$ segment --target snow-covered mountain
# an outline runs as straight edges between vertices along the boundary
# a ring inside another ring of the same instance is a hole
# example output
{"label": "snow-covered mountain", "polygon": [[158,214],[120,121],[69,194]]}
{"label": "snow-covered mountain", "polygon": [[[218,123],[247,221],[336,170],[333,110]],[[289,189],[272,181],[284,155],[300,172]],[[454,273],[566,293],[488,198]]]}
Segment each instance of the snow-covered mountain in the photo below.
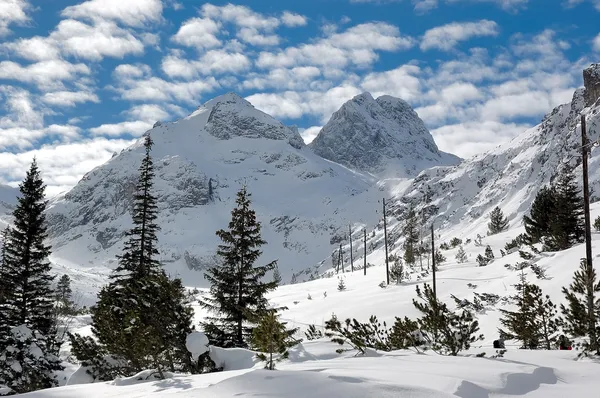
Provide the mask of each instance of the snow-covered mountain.
{"label": "snow-covered mountain", "polygon": [[[467,160],[454,167],[434,167],[420,173],[408,187],[398,190],[393,205],[395,214],[399,216],[412,204],[422,211],[426,219],[433,220],[438,228],[442,228],[445,235],[486,235],[489,212],[497,205],[502,208],[513,226],[520,225],[524,214],[528,212],[530,205],[539,189],[553,180],[564,165],[573,166],[575,175],[581,175],[581,114],[586,115],[588,137],[592,141],[600,139],[600,64],[593,64],[584,71],[585,87],[576,90],[570,103],[558,106],[543,118],[541,123],[508,142],[488,152]],[[591,196],[593,201],[600,199],[600,160],[598,147],[591,150],[590,169]]]}
{"label": "snow-covered mountain", "polygon": [[[278,260],[283,275],[288,281],[294,269],[304,269],[330,255],[330,240],[339,226],[361,221],[362,213],[349,204],[356,196],[365,194],[375,181],[371,178],[319,157],[306,147],[296,128],[285,126],[235,94],[228,94],[211,100],[184,119],[172,123],[158,124],[149,131],[155,143],[152,153],[156,168],[155,190],[159,198],[161,232],[159,236],[161,257],[170,272],[182,275],[188,284],[203,284],[202,273],[196,272],[211,264],[218,240],[214,231],[226,227],[235,203],[235,194],[243,184],[247,184],[263,228],[263,236],[268,241],[262,261]],[[74,266],[112,268],[115,256],[122,248],[123,234],[131,225],[132,196],[143,154],[142,139],[116,156],[105,164],[87,173],[71,191],[53,200],[48,211],[54,258]],[[372,209],[368,211],[370,218],[378,217]]]}
{"label": "snow-covered mountain", "polygon": [[353,169],[374,174],[380,177],[414,177],[422,170],[435,166],[457,165],[461,158],[440,151],[424,123],[406,101],[389,96],[382,96],[375,99],[368,93],[363,93],[346,102],[331,118],[318,135],[309,145],[315,153],[325,158]]}
{"label": "snow-covered mountain", "polygon": [[3,230],[10,222],[10,215],[17,201],[17,198],[19,194],[19,190],[15,188],[5,185],[0,184],[0,230]]}

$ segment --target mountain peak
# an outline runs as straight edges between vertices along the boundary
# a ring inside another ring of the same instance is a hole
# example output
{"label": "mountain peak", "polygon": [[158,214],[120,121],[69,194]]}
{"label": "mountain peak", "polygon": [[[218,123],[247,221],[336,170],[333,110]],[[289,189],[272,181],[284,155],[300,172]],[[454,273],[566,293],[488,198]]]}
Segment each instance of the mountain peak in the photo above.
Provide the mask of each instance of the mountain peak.
{"label": "mountain peak", "polygon": [[225,94],[218,96],[204,103],[203,106],[205,108],[211,108],[220,103],[238,104],[244,106],[255,108],[252,104],[239,95],[233,92],[230,92]]}
{"label": "mountain peak", "polygon": [[424,169],[434,166],[459,164],[460,159],[440,151],[423,122],[407,102],[401,99],[386,95],[374,99],[370,93],[364,92],[348,101],[335,113],[310,145],[314,152],[327,159],[344,165],[348,167],[387,177],[389,176],[400,177],[414,176]]}

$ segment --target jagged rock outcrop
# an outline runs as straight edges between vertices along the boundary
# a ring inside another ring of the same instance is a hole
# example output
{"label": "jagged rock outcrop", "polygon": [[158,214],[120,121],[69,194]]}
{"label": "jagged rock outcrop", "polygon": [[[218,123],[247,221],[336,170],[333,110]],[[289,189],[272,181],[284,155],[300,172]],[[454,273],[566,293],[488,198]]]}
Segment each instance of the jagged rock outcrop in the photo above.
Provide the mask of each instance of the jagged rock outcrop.
{"label": "jagged rock outcrop", "polygon": [[368,93],[363,93],[346,102],[332,117],[309,146],[318,155],[353,169],[364,171],[383,177],[413,177],[426,168],[437,166],[459,164],[460,158],[446,153],[439,150],[433,138],[423,122],[409,104],[400,99],[389,96],[382,96],[375,99]]}
{"label": "jagged rock outcrop", "polygon": [[583,76],[585,91],[585,102],[587,106],[590,106],[596,102],[600,97],[600,63],[595,63],[586,68],[583,72]]}

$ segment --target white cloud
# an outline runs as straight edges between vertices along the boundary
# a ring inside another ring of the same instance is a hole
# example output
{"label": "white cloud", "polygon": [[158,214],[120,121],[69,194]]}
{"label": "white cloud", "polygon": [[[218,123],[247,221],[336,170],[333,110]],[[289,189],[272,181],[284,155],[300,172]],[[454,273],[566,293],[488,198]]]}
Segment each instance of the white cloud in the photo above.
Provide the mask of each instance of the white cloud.
{"label": "white cloud", "polygon": [[598,34],[593,41],[593,49],[598,52],[600,52],[600,34]]}
{"label": "white cloud", "polygon": [[419,96],[421,92],[421,82],[418,76],[421,72],[419,67],[412,65],[404,65],[395,69],[382,72],[375,72],[367,74],[363,79],[361,86],[364,90],[371,92],[376,97],[386,94],[395,96],[403,99],[409,101]]}
{"label": "white cloud", "polygon": [[8,42],[1,45],[2,47],[12,52],[17,54],[21,57],[33,61],[40,61],[60,58],[59,57],[60,51],[55,42],[50,39],[45,37],[35,36],[35,37],[24,39],[20,39],[14,42]]}
{"label": "white cloud", "polygon": [[120,28],[113,22],[102,21],[98,21],[92,26],[72,19],[68,19],[60,22],[55,31],[51,34],[50,38],[54,39],[61,47],[65,53],[78,57],[91,60],[99,61],[106,56],[118,58],[122,58],[126,55],[131,54],[141,55],[144,51],[144,44],[127,30]]}
{"label": "white cloud", "polygon": [[307,24],[307,20],[305,16],[285,11],[281,16],[281,21],[285,26],[292,27],[303,26]]}
{"label": "white cloud", "polygon": [[18,153],[0,152],[0,182],[16,186],[24,178],[33,158],[36,157],[44,180],[47,185],[46,193],[50,196],[66,190],[76,184],[84,174],[110,159],[113,154],[132,144],[131,140],[96,138],[73,143],[55,144],[45,145],[37,149]]}
{"label": "white cloud", "polygon": [[75,106],[80,103],[90,102],[99,103],[100,100],[96,94],[89,92],[84,92],[59,91],[46,93],[40,99],[45,103],[51,105],[71,107]]}
{"label": "white cloud", "polygon": [[90,0],[80,4],[68,7],[63,10],[62,15],[67,17],[74,18],[101,20],[112,20],[117,21],[127,26],[140,27],[160,21],[162,17],[162,0]]}
{"label": "white cloud", "polygon": [[220,31],[221,27],[220,23],[214,21],[208,18],[194,18],[184,22],[175,35],[170,39],[173,41],[181,45],[199,48],[212,48],[222,45],[221,41],[217,38],[216,34]]}
{"label": "white cloud", "polygon": [[150,76],[151,72],[151,68],[147,65],[141,64],[134,65],[130,64],[122,64],[117,66],[113,72],[114,76],[119,79],[132,78],[140,78],[144,76]]}
{"label": "white cloud", "polygon": [[90,69],[83,63],[73,64],[63,60],[47,60],[24,66],[11,61],[0,61],[0,79],[14,80],[26,83],[36,84],[41,90],[49,90],[55,88],[63,88],[63,81],[67,81],[74,80],[78,75],[90,75]]}
{"label": "white cloud", "polygon": [[414,8],[417,13],[425,13],[429,11],[438,7],[438,0],[413,0]]}
{"label": "white cloud", "polygon": [[176,77],[190,79],[202,75],[229,73],[238,73],[248,69],[252,63],[243,53],[232,53],[222,50],[209,50],[197,60],[190,60],[174,55],[170,55],[164,58],[161,64],[162,71],[170,77]]}
{"label": "white cloud", "polygon": [[444,102],[452,104],[461,104],[470,101],[478,99],[482,97],[482,95],[479,89],[471,83],[467,83],[457,82],[445,87],[441,90],[440,97]]}
{"label": "white cloud", "polygon": [[308,88],[306,87],[317,89],[316,85],[322,84],[323,80],[316,80],[322,74],[319,68],[312,66],[305,67],[285,68],[278,68],[270,70],[265,76],[257,73],[247,75],[242,84],[242,89],[256,89],[263,90],[269,88],[277,89],[300,90]]}
{"label": "white cloud", "polygon": [[410,48],[413,44],[411,37],[401,36],[397,27],[383,22],[356,25],[340,33],[334,33],[312,44],[303,44],[293,47],[289,47],[278,52],[261,52],[256,62],[259,67],[264,68],[292,67],[304,65],[323,66],[338,68],[343,68],[349,65],[364,66],[372,64],[378,57],[376,51],[395,51]]}
{"label": "white cloud", "polygon": [[468,40],[473,37],[492,36],[498,36],[498,26],[494,21],[486,20],[481,20],[476,22],[456,22],[433,28],[426,31],[421,41],[420,48],[424,51],[435,48],[446,51],[455,47],[459,42]]}
{"label": "white cloud", "polygon": [[322,128],[322,126],[314,126],[304,129],[299,129],[299,132],[303,139],[306,145],[312,142],[316,137],[319,133]]}
{"label": "white cloud", "polygon": [[127,134],[134,136],[141,136],[143,133],[152,128],[153,123],[152,122],[137,120],[139,121],[126,121],[118,123],[112,124],[103,124],[97,127],[91,128],[89,130],[93,135],[111,136],[118,137]]}
{"label": "white cloud", "polygon": [[22,25],[30,20],[26,12],[32,7],[27,0],[2,0],[0,3],[0,37],[1,37],[10,33],[9,26],[12,24]]}
{"label": "white cloud", "polygon": [[0,93],[3,98],[4,107],[7,111],[6,116],[0,118],[0,128],[9,128],[20,127],[32,129],[39,129],[43,127],[43,113],[36,109],[31,95],[28,91],[8,86],[2,86]]}
{"label": "white cloud", "polygon": [[495,147],[501,143],[505,142],[521,133],[531,126],[523,124],[511,123],[502,123],[494,121],[475,121],[450,125],[446,125],[432,130],[431,132],[438,146],[441,150],[455,154],[461,157],[466,158],[482,153]]}
{"label": "white cloud", "polygon": [[280,22],[278,18],[265,16],[265,15],[258,13],[245,6],[239,5],[228,4],[224,6],[218,6],[210,4],[204,4],[201,8],[202,14],[206,17],[213,19],[225,21],[233,23],[238,26],[243,27],[248,27],[258,29],[272,30],[279,26]]}
{"label": "white cloud", "polygon": [[249,27],[243,27],[238,31],[237,37],[244,42],[248,43],[255,46],[275,46],[279,44],[280,40],[278,36],[274,34],[267,34],[261,33],[258,29]]}

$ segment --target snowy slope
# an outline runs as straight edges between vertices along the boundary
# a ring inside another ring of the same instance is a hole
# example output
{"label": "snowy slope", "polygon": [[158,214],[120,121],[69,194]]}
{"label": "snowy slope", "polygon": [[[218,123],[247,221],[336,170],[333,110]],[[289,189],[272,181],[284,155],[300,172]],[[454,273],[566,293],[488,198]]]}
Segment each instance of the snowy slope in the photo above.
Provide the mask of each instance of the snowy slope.
{"label": "snowy slope", "polygon": [[[511,307],[501,301],[477,314],[484,340],[476,343],[463,357],[445,357],[430,353],[418,356],[410,351],[387,353],[370,352],[367,357],[353,357],[354,353],[336,354],[338,346],[325,340],[307,341],[290,352],[290,360],[278,364],[279,371],[270,374],[260,370],[261,365],[232,353],[225,360],[229,371],[213,374],[193,376],[178,375],[169,380],[139,383],[128,379],[92,385],[78,385],[32,393],[30,397],[88,397],[207,396],[216,398],[238,396],[302,397],[414,397],[433,398],[448,397],[477,398],[517,396],[547,398],[580,397],[595,397],[600,385],[597,376],[597,363],[585,360],[577,360],[577,351],[538,351],[518,350],[516,342],[508,342],[505,358],[491,359],[493,340],[497,339],[499,309]],[[280,287],[269,296],[271,304],[288,306],[281,316],[290,325],[305,330],[310,323],[320,328],[333,312],[340,318],[353,317],[365,322],[371,314],[390,324],[396,316],[413,318],[418,315],[412,303],[416,285],[431,281],[431,276],[383,288],[377,286],[385,276],[382,252],[372,252],[367,260],[375,266],[368,268],[366,277],[360,272],[339,274],[346,279],[347,291],[337,291],[338,278],[334,277]],[[505,243],[521,232],[522,228],[514,228],[504,233],[483,238],[482,247],[471,243],[464,246],[470,258],[467,263],[459,264],[454,260],[455,250],[443,251],[448,260],[439,268],[437,288],[440,299],[454,307],[451,294],[472,300],[475,292],[495,294],[502,298],[516,293],[513,286],[518,280],[519,272],[507,269],[504,265],[522,261],[516,253],[501,258],[498,253]],[[556,304],[564,301],[560,288],[569,283],[584,251],[584,245],[579,245],[565,251],[538,255],[532,260],[547,272],[547,279],[539,280],[530,271],[526,271],[529,280],[540,285]],[[474,259],[489,244],[498,258],[486,267],[478,267]],[[600,233],[593,233],[593,253],[600,253]],[[75,331],[89,335],[89,327],[82,322]],[[592,217],[600,216],[600,202],[592,205]],[[207,314],[196,307],[198,321]],[[476,358],[472,356],[485,351],[489,358]]]}
{"label": "snowy slope", "polygon": [[[424,171],[415,178],[407,188],[399,189],[390,207],[394,213],[400,217],[412,203],[429,222],[434,221],[437,228],[441,228],[444,239],[456,236],[474,238],[477,234],[486,235],[489,212],[496,206],[500,206],[513,225],[519,225],[539,189],[553,180],[564,165],[574,167],[574,174],[581,176],[581,162],[580,151],[581,143],[580,114],[586,113],[588,136],[592,141],[600,139],[600,103],[595,95],[600,95],[595,85],[600,84],[600,73],[596,73],[597,81],[586,79],[586,87],[575,91],[572,102],[557,107],[545,117],[541,123],[508,142],[488,152],[466,160],[454,167],[435,167]],[[592,148],[590,162],[591,200],[600,199],[600,149]],[[600,70],[600,65],[592,65],[588,70]]]}
{"label": "snowy slope", "polygon": [[[289,280],[293,270],[316,264],[329,255],[330,240],[337,227],[352,222],[367,222],[360,211],[349,214],[344,210],[348,202],[364,193],[374,183],[373,179],[321,158],[306,147],[296,129],[287,127],[256,109],[248,102],[232,93],[211,100],[187,117],[174,123],[159,124],[149,131],[155,143],[152,154],[156,168],[155,189],[159,203],[161,232],[159,236],[161,259],[171,273],[181,275],[189,285],[203,285],[201,270],[214,262],[213,254],[218,243],[215,230],[227,227],[236,193],[243,184],[247,184],[263,228],[263,236],[268,243],[262,261],[280,260],[280,269],[285,279]],[[130,208],[139,165],[144,153],[141,140],[86,175],[71,191],[52,201],[48,213],[55,264],[69,268],[102,268],[106,271],[114,266],[115,255],[121,251],[124,233],[131,225]],[[376,214],[370,209],[368,217],[376,219]]]}
{"label": "snowy slope", "polygon": [[403,100],[389,96],[382,96],[375,99],[368,93],[363,93],[346,102],[331,118],[318,135],[309,145],[318,155],[356,170],[372,173],[380,177],[414,177],[422,170],[435,166],[455,165],[461,161],[458,157],[440,151],[434,141],[433,137],[415,111]]}

